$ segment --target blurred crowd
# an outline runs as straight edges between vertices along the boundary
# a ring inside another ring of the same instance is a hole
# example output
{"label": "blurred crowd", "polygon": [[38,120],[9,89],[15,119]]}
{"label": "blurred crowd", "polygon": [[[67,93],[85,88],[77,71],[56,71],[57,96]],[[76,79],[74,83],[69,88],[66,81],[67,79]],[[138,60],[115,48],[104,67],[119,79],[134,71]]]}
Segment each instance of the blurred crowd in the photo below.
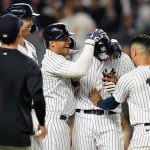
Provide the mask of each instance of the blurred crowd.
{"label": "blurred crowd", "polygon": [[[7,7],[13,3],[24,2],[29,3],[33,8],[35,12],[41,14],[35,21],[39,28],[39,31],[30,38],[36,47],[38,43],[38,50],[43,48],[40,42],[42,30],[45,27],[49,24],[56,22],[61,22],[66,24],[71,31],[76,33],[75,37],[74,37],[77,43],[77,48],[82,48],[86,37],[86,33],[92,31],[96,28],[102,28],[111,38],[115,38],[119,41],[122,46],[123,50],[129,55],[129,48],[128,46],[131,38],[130,37],[138,33],[145,33],[150,36],[150,0],[0,0],[0,12],[2,13]],[[39,39],[39,42],[36,40]]]}

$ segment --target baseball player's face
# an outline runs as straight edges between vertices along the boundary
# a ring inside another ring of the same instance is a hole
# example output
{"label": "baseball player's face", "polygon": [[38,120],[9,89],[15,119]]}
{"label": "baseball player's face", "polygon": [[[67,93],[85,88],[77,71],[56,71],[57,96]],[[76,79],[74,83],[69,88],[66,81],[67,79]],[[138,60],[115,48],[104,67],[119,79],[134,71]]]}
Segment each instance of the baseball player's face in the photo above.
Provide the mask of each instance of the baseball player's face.
{"label": "baseball player's face", "polygon": [[53,41],[53,48],[51,48],[55,51],[54,52],[60,55],[65,56],[69,55],[69,51],[70,47],[69,49],[71,41],[69,37],[65,37],[67,38],[64,38],[60,40],[61,39]]}
{"label": "baseball player's face", "polygon": [[21,32],[24,37],[25,36],[30,35],[31,28],[33,24],[32,18],[26,18],[21,20],[23,20],[23,27],[22,25]]}

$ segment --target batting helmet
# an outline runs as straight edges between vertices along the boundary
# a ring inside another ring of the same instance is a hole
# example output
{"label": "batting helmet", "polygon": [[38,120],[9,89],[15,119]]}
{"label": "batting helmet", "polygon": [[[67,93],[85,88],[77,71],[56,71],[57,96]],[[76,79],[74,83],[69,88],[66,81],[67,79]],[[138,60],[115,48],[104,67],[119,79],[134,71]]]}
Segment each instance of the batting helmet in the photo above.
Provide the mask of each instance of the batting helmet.
{"label": "batting helmet", "polygon": [[65,24],[61,23],[55,23],[50,25],[49,25],[45,28],[43,32],[43,36],[46,41],[56,40],[58,39],[62,39],[66,37],[69,37],[71,41],[71,47],[69,48],[74,49],[75,49],[75,44],[76,46],[75,41],[71,38],[71,34],[72,35],[76,33],[72,33],[68,31]]}
{"label": "batting helmet", "polygon": [[114,59],[116,59],[120,57],[121,55],[121,47],[119,43],[116,39],[112,39],[110,40],[109,40],[105,42],[101,42],[101,41],[96,43],[95,46],[94,52],[94,56],[98,59],[101,60],[101,61],[110,56],[111,57]]}
{"label": "batting helmet", "polygon": [[[29,18],[38,16],[41,14],[34,13],[32,8],[29,4],[23,3],[15,3],[17,4],[13,4],[7,8],[6,12],[9,13],[13,14],[22,19],[25,18]],[[38,29],[35,23],[33,22],[32,28],[31,29],[31,33],[32,33],[38,30]]]}

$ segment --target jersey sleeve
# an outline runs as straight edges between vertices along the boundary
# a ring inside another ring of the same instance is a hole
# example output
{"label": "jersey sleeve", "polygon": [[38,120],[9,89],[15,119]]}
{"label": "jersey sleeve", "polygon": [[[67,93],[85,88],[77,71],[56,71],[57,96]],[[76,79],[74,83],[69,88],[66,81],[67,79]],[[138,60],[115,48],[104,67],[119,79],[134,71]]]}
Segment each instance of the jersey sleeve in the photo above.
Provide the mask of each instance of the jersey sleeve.
{"label": "jersey sleeve", "polygon": [[130,83],[127,77],[127,75],[123,75],[118,81],[118,82],[115,88],[115,93],[114,91],[113,96],[118,103],[123,103],[125,100],[129,95],[129,88],[130,84],[129,86]]}
{"label": "jersey sleeve", "polygon": [[68,60],[64,57],[60,55],[55,54],[49,50],[47,50],[46,54],[42,62],[42,71],[45,71],[51,74],[51,75],[58,76],[56,75],[66,77],[79,78],[85,75],[88,71],[92,62],[93,56],[94,46],[89,44],[85,44],[84,50],[83,51],[80,56],[75,62],[73,61]]}

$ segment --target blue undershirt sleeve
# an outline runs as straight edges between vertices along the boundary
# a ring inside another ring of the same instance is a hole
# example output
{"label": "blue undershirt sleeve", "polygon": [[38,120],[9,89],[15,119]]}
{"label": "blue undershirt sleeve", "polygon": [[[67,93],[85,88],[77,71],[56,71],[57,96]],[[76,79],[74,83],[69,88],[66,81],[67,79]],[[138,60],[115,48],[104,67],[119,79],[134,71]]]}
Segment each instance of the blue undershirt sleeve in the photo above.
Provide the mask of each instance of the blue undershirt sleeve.
{"label": "blue undershirt sleeve", "polygon": [[100,100],[97,104],[97,106],[105,110],[111,110],[116,108],[120,103],[117,102],[113,96],[109,97],[103,100]]}

